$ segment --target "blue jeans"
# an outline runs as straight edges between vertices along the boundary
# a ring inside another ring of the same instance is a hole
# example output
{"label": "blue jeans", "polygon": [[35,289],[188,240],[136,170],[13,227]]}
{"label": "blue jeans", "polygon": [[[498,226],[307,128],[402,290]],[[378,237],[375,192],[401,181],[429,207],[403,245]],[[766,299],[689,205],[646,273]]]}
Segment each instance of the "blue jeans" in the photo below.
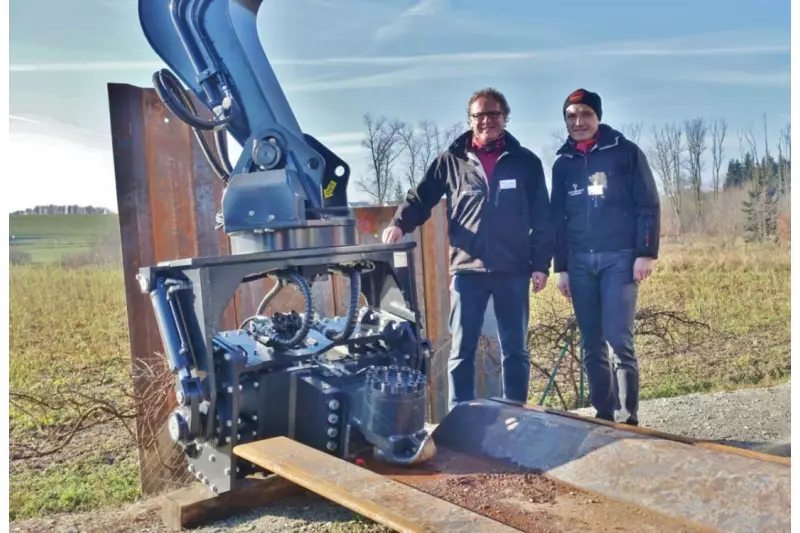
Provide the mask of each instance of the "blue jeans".
{"label": "blue jeans", "polygon": [[[584,363],[588,380],[591,405],[597,410],[597,418],[631,424],[638,425],[639,370],[634,348],[634,324],[638,295],[638,284],[633,280],[634,251],[575,253],[569,255],[568,274],[573,306],[584,349]],[[607,343],[611,345],[614,355],[613,367],[609,354]]]}
{"label": "blue jeans", "polygon": [[449,378],[449,409],[453,408],[458,403],[475,399],[475,357],[489,298],[492,297],[498,329],[502,361],[503,398],[520,402],[527,402],[530,373],[530,361],[526,342],[529,317],[530,277],[524,276],[512,276],[493,273],[461,273],[453,276],[451,291],[450,329],[452,342],[451,354],[448,362]]}

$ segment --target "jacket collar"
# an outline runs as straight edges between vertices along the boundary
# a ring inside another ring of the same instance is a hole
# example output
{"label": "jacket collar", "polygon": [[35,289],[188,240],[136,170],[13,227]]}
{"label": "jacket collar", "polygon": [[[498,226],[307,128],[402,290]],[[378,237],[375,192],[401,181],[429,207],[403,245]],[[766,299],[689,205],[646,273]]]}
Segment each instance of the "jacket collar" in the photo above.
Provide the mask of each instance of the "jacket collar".
{"label": "jacket collar", "polygon": [[[462,158],[466,158],[468,150],[471,147],[473,134],[470,129],[455,139],[448,149],[449,152]],[[517,151],[521,148],[521,143],[511,134],[506,130],[504,133],[504,139],[505,147],[504,151],[509,153]]]}
{"label": "jacket collar", "polygon": [[[612,148],[619,145],[625,138],[622,133],[605,124],[600,124],[598,130],[596,144],[588,151],[591,152]],[[572,154],[579,153],[572,141],[569,137],[557,152],[557,155]]]}

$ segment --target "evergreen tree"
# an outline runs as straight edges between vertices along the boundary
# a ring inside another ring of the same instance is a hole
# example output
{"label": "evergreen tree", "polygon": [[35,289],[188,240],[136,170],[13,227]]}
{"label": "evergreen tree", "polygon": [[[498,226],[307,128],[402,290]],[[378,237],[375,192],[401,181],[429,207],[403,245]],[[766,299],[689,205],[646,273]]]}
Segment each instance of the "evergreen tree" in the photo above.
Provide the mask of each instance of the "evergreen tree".
{"label": "evergreen tree", "polygon": [[748,193],[748,200],[743,201],[743,211],[746,217],[745,228],[745,237],[748,242],[760,242],[774,239],[777,234],[777,226],[779,211],[779,204],[781,184],[778,175],[778,166],[771,157],[767,157],[760,164],[751,162],[754,160],[750,158],[751,172],[746,179],[751,184]]}

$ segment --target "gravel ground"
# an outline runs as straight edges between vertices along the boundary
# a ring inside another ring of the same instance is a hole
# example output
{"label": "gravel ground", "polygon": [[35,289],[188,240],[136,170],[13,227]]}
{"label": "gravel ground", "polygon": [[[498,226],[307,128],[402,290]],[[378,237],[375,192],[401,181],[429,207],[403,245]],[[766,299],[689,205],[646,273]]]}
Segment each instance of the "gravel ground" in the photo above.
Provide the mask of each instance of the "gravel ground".
{"label": "gravel ground", "polygon": [[[643,401],[640,408],[640,425],[646,427],[692,438],[711,440],[783,456],[790,456],[790,383],[766,389],[753,389]],[[368,533],[390,531],[356,515],[348,510],[312,495],[293,498],[248,514],[193,530],[197,533],[288,532],[323,533],[347,532]],[[19,533],[52,531],[56,532],[159,533],[168,531],[160,523],[158,501],[154,499],[122,508],[88,514],[65,515],[11,524],[10,530]],[[592,415],[594,410],[584,409],[577,412]]]}
{"label": "gravel ground", "polygon": [[[791,384],[787,383],[770,388],[729,391],[710,394],[694,394],[680,397],[659,399],[642,402],[639,415],[640,426],[691,438],[714,441],[719,443],[747,448],[766,453],[790,457]],[[577,413],[592,416],[595,410],[590,408],[574,411]]]}

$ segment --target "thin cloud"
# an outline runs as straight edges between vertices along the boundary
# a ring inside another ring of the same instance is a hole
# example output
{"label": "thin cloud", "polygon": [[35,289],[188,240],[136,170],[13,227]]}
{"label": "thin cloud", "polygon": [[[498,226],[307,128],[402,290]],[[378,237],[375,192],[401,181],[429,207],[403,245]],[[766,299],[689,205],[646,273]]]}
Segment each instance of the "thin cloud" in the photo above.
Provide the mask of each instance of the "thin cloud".
{"label": "thin cloud", "polygon": [[78,72],[101,71],[124,70],[155,70],[165,67],[164,63],[148,61],[98,61],[94,62],[90,61],[85,61],[81,62],[38,63],[32,63],[10,64],[9,69],[10,72]]}
{"label": "thin cloud", "polygon": [[315,136],[320,142],[333,144],[338,143],[350,143],[360,141],[364,136],[364,132],[340,132],[330,134]]}
{"label": "thin cloud", "polygon": [[753,86],[763,87],[788,86],[791,80],[790,72],[786,70],[767,72],[748,71],[738,70],[705,70],[688,74],[677,75],[683,80],[698,83],[706,83],[732,85]]}
{"label": "thin cloud", "polygon": [[373,41],[379,43],[398,38],[406,33],[414,24],[416,19],[433,16],[443,11],[446,6],[446,0],[420,0],[411,7],[402,12],[399,16],[393,16],[390,22],[378,28],[373,35]]}
{"label": "thin cloud", "polygon": [[35,120],[30,118],[25,117],[16,115],[9,115],[9,119],[12,121],[21,122],[32,124],[42,124],[43,122],[39,120]]}
{"label": "thin cloud", "polygon": [[[790,43],[750,44],[722,47],[712,44],[693,42],[705,40],[716,43],[722,40],[720,35],[707,34],[655,40],[607,42],[566,47],[516,51],[477,51],[436,54],[424,54],[399,56],[352,56],[317,58],[271,58],[270,62],[275,65],[300,66],[407,66],[455,64],[486,62],[508,62],[541,59],[563,59],[594,56],[618,57],[743,56],[774,55],[790,53]],[[10,64],[10,72],[77,72],[123,70],[154,70],[164,67],[164,63],[151,61],[85,61],[81,62],[31,63]],[[433,0],[424,0],[408,11],[418,9],[419,13],[430,14],[434,8],[425,6],[433,4]],[[730,36],[724,36],[728,42],[735,40]]]}
{"label": "thin cloud", "polygon": [[351,65],[356,66],[394,66],[428,64],[444,64],[509,61],[520,61],[538,59],[562,59],[572,57],[603,56],[635,57],[660,56],[669,57],[692,56],[723,56],[770,55],[790,52],[790,46],[756,46],[716,47],[685,49],[679,48],[647,47],[649,43],[643,42],[639,43],[632,42],[618,44],[612,43],[528,51],[488,52],[473,52],[438,54],[427,54],[404,56],[362,56],[307,59],[277,59],[272,63],[299,66]]}

